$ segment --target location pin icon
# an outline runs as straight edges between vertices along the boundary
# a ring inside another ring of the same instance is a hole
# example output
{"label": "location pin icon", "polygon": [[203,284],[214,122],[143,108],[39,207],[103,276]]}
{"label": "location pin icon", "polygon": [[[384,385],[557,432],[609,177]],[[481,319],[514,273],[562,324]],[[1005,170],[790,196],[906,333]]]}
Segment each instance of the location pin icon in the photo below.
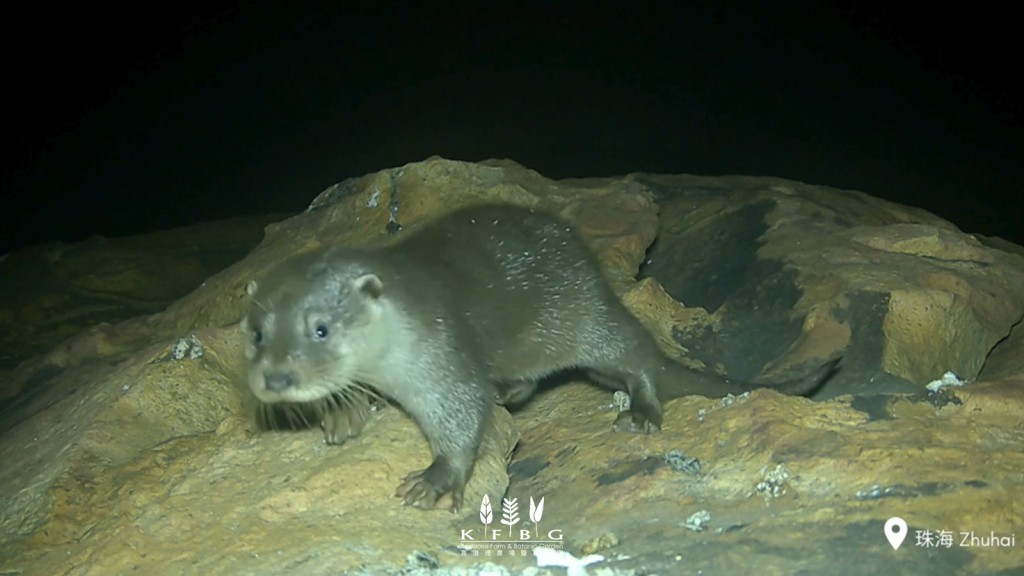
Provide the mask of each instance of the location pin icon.
{"label": "location pin icon", "polygon": [[907,535],[908,527],[905,521],[899,517],[893,517],[888,519],[884,526],[885,536],[894,550],[898,550]]}

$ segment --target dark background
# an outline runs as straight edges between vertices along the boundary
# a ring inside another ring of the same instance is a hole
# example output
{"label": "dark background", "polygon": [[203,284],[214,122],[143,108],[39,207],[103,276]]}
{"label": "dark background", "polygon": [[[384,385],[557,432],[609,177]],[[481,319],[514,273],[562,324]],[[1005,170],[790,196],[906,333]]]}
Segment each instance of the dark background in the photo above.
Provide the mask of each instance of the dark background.
{"label": "dark background", "polygon": [[5,107],[0,251],[44,241],[128,234],[237,215],[301,210],[320,190],[343,179],[439,154],[457,160],[509,157],[550,177],[601,176],[635,172],[768,175],[857,190],[930,210],[966,230],[1024,242],[1019,222],[1022,131],[1019,36],[1015,16],[994,4],[973,2],[944,11],[936,5],[899,7],[840,2],[688,3],[656,8],[598,2],[493,6],[402,2],[171,4],[9,7],[2,21]]}

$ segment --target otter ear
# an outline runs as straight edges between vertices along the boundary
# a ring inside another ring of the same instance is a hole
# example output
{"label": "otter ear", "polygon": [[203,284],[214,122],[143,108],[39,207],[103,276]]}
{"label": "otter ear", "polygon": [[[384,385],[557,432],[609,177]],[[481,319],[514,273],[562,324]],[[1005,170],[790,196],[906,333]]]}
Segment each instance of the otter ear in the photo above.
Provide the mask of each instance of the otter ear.
{"label": "otter ear", "polygon": [[255,294],[258,288],[257,281],[253,280],[246,285],[246,293],[251,299]]}
{"label": "otter ear", "polygon": [[382,283],[378,276],[374,274],[366,274],[354,280],[353,285],[357,292],[372,299],[377,299],[382,295],[383,289]]}

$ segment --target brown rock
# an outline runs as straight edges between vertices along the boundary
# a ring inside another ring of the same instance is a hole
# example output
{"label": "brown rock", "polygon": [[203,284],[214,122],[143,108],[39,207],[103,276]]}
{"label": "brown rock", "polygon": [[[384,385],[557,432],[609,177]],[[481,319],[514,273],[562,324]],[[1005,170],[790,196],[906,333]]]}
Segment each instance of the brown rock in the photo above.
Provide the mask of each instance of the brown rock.
{"label": "brown rock", "polygon": [[[528,544],[548,540],[575,554],[602,553],[608,566],[662,573],[1007,573],[1024,568],[1021,533],[1015,548],[959,546],[961,532],[1015,534],[1024,519],[1019,505],[1024,373],[1024,256],[993,239],[977,240],[924,211],[849,192],[769,178],[636,174],[620,178],[553,181],[507,160],[470,164],[436,158],[342,182],[318,195],[307,212],[269,226],[263,243],[217,274],[208,271],[202,246],[221,246],[234,235],[224,226],[190,231],[190,249],[177,269],[128,244],[103,241],[28,250],[0,261],[0,270],[21,295],[0,291],[0,317],[6,340],[0,383],[4,435],[0,439],[0,573],[386,574],[413,567],[478,567],[487,561],[515,572],[534,564]],[[340,447],[324,446],[318,430],[257,434],[243,381],[238,331],[245,283],[280,258],[323,243],[381,244],[417,223],[456,206],[487,201],[539,206],[577,222],[624,299],[676,359],[741,380],[781,381],[838,352],[844,355],[840,370],[813,401],[761,390],[737,399],[680,398],[667,404],[663,432],[648,437],[612,433],[611,395],[595,387],[573,382],[544,391],[511,417],[501,408],[459,515],[406,509],[391,494],[402,475],[427,463],[430,454],[418,428],[396,408],[374,413],[363,435]],[[494,533],[524,545],[501,555],[458,551],[465,530],[478,542]],[[883,538],[882,525],[894,514],[905,518],[912,532],[897,555]],[[969,381],[965,387],[927,396],[922,387],[949,369]],[[922,530],[956,536],[936,551],[914,545]],[[206,281],[174,283],[181,269]],[[521,441],[506,472],[507,458],[521,432]]]}

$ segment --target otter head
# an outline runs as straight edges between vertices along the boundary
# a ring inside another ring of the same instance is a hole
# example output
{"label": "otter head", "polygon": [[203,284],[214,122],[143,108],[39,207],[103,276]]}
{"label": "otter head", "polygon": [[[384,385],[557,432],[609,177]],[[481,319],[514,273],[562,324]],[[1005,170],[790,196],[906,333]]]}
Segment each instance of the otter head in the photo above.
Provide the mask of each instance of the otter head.
{"label": "otter head", "polygon": [[252,304],[242,324],[248,368],[248,385],[261,402],[313,402],[360,387],[360,375],[371,371],[385,350],[386,331],[382,329],[380,319],[383,310],[382,283],[378,277],[361,266],[332,258],[330,254],[322,251],[286,262],[271,270],[262,280],[250,282],[246,289]]}

